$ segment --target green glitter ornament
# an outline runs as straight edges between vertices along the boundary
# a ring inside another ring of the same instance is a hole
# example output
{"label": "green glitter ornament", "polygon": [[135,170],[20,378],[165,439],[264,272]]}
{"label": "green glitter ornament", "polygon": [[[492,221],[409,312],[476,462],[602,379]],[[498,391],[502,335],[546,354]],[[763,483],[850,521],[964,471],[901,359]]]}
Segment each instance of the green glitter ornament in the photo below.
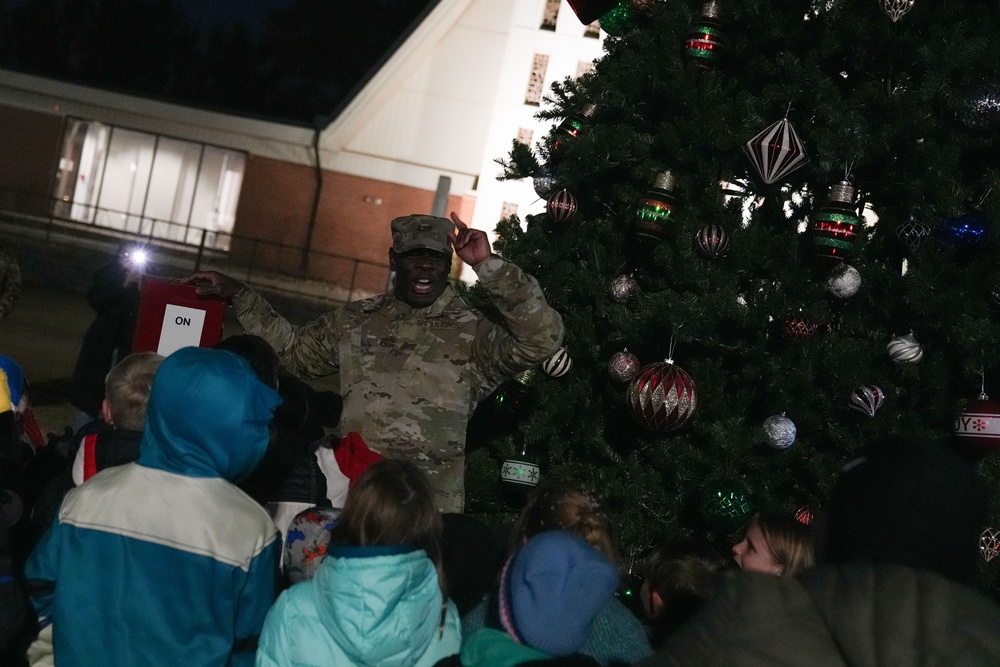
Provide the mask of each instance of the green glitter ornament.
{"label": "green glitter ornament", "polygon": [[724,52],[724,35],[719,21],[720,11],[719,4],[716,0],[712,0],[703,4],[700,18],[693,22],[684,42],[684,55],[693,64],[710,69],[715,67],[721,59]]}
{"label": "green glitter ornament", "polygon": [[601,28],[610,35],[617,36],[623,35],[631,29],[634,25],[632,19],[630,6],[628,0],[621,0],[618,5],[600,17],[599,24]]}
{"label": "green glitter ornament", "polygon": [[642,238],[658,243],[665,238],[670,228],[670,222],[676,217],[677,201],[673,194],[675,179],[670,171],[665,171],[658,175],[651,189],[646,192],[640,200],[635,217],[635,232]]}
{"label": "green glitter ornament", "polygon": [[701,496],[699,506],[701,516],[709,527],[726,532],[730,532],[741,529],[749,522],[755,512],[755,508],[749,490],[742,482],[735,480],[726,480],[707,489]]}

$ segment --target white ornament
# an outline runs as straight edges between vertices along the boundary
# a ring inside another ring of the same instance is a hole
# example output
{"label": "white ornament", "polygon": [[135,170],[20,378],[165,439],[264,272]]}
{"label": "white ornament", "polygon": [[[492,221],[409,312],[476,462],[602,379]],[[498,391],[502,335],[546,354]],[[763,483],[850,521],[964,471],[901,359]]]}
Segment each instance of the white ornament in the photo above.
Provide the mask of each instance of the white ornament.
{"label": "white ornament", "polygon": [[566,348],[560,348],[556,353],[542,364],[542,370],[551,377],[559,378],[569,372],[572,368],[573,362]]}
{"label": "white ornament", "polygon": [[769,445],[776,449],[783,450],[791,447],[795,440],[797,431],[794,422],[783,414],[779,415],[772,415],[765,420],[763,426]]}
{"label": "white ornament", "polygon": [[885,400],[885,393],[881,388],[875,385],[868,385],[866,386],[860,386],[853,390],[849,398],[849,407],[868,416],[873,417]]}
{"label": "white ornament", "polygon": [[981,534],[979,545],[982,556],[987,563],[991,562],[995,558],[1000,555],[1000,532],[996,529],[988,527]]}
{"label": "white ornament", "polygon": [[913,333],[903,335],[893,338],[887,345],[887,351],[891,359],[898,363],[918,363],[923,357],[923,348],[916,339]]}
{"label": "white ornament", "polygon": [[880,4],[883,12],[889,16],[891,20],[895,23],[906,14],[910,11],[915,3],[915,0],[880,0]]}
{"label": "white ornament", "polygon": [[843,299],[849,298],[857,293],[862,283],[861,274],[853,267],[846,264],[840,264],[830,275],[826,280],[825,285],[827,290],[834,296]]}
{"label": "white ornament", "polygon": [[765,184],[773,184],[788,174],[805,165],[809,161],[804,145],[786,117],[776,122],[746,142],[742,148]]}

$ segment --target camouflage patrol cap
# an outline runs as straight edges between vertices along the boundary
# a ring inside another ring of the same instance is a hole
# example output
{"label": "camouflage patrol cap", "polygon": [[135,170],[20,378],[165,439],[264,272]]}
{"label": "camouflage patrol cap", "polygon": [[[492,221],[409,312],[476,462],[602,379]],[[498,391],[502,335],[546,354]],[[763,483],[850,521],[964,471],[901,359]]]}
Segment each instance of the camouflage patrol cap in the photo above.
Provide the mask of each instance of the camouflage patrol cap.
{"label": "camouflage patrol cap", "polygon": [[402,253],[416,249],[425,248],[451,255],[452,246],[446,232],[453,230],[455,226],[450,220],[434,216],[418,214],[395,218],[391,223],[393,250],[397,253]]}

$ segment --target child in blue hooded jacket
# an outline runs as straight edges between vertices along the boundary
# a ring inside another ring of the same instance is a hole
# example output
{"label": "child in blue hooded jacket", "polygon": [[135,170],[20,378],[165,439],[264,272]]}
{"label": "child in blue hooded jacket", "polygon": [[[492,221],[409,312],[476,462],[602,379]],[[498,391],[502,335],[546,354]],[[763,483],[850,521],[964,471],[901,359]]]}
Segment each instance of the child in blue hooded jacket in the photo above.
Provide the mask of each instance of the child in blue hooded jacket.
{"label": "child in blue hooded jacket", "polygon": [[55,521],[28,560],[25,568],[44,635],[50,634],[56,665],[148,665],[188,667],[195,665],[252,665],[258,634],[275,595],[280,547],[276,529],[265,511],[232,483],[252,471],[266,452],[271,414],[280,401],[278,394],[258,380],[246,362],[233,353],[192,347],[181,349],[163,361],[153,380],[138,461],[104,470],[66,495]]}
{"label": "child in blue hooded jacket", "polygon": [[460,650],[460,622],[455,605],[447,599],[440,574],[442,522],[427,475],[409,461],[380,460],[365,470],[349,493],[325,558],[312,578],[285,590],[268,615],[262,633],[256,663],[258,667],[357,666],[402,667],[429,667]]}

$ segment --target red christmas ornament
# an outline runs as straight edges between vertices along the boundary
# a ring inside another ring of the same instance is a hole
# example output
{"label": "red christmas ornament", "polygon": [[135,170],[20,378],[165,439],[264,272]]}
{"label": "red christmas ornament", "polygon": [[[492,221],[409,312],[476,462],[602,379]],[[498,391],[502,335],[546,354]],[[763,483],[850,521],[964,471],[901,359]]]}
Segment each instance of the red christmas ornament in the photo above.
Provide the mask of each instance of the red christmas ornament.
{"label": "red christmas ornament", "polygon": [[983,454],[990,454],[1000,451],[1000,403],[989,400],[985,393],[981,393],[978,398],[969,402],[956,418],[954,428],[956,441],[968,449]]}
{"label": "red christmas ornament", "polygon": [[548,214],[555,223],[562,224],[568,222],[576,215],[578,208],[577,200],[574,195],[565,189],[560,189],[550,195],[547,201],[546,208]]}
{"label": "red christmas ornament", "polygon": [[697,405],[697,391],[694,381],[685,371],[674,364],[672,359],[647,365],[631,381],[627,390],[627,401],[633,417],[642,425],[659,432],[666,432],[682,427],[693,415]]}
{"label": "red christmas ornament", "polygon": [[784,338],[790,342],[802,342],[812,337],[818,327],[817,323],[807,317],[802,312],[798,311],[786,316],[783,322],[782,331]]}
{"label": "red christmas ornament", "polygon": [[810,525],[814,519],[814,514],[811,508],[804,506],[797,509],[793,516],[795,520],[805,525]]}
{"label": "red christmas ornament", "polygon": [[729,244],[729,239],[727,233],[720,225],[710,224],[701,229],[698,233],[696,239],[697,246],[702,254],[711,259],[716,259],[723,255],[728,250]]}

